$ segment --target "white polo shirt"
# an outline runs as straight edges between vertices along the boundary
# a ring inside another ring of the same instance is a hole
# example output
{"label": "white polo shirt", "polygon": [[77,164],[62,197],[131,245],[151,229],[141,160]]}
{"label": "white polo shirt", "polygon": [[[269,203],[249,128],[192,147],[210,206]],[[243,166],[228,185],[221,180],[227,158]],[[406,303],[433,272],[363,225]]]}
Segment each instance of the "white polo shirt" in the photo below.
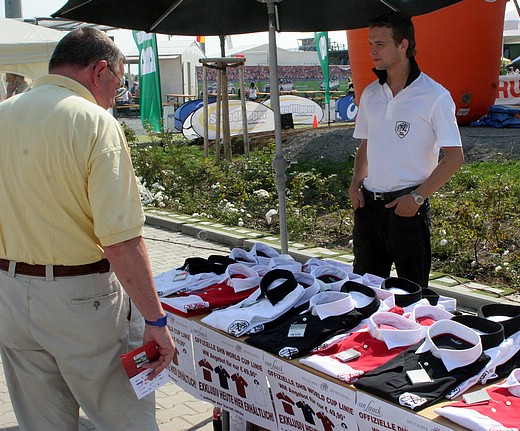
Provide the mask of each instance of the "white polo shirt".
{"label": "white polo shirt", "polygon": [[353,137],[368,140],[367,150],[368,170],[364,185],[368,190],[378,192],[391,192],[418,185],[428,178],[438,163],[440,147],[461,147],[461,140],[455,116],[455,105],[448,91],[428,76],[416,69],[420,75],[394,97],[388,84],[375,81],[365,88],[361,97]]}

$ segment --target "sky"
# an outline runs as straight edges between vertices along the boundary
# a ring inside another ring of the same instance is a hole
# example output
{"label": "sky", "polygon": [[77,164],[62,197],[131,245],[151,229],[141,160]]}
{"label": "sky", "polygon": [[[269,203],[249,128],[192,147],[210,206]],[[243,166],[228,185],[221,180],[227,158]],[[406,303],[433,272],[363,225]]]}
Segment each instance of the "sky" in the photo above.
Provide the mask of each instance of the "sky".
{"label": "sky", "polygon": [[[48,17],[62,7],[66,2],[66,0],[21,0],[22,8],[22,14],[24,19],[38,17]],[[232,38],[233,49],[249,46],[257,46],[268,42],[268,32],[245,35],[233,35]],[[277,45],[281,48],[289,49],[298,47],[298,39],[309,38],[313,38],[313,33],[287,33],[277,33]],[[124,53],[127,53],[134,49],[135,44],[130,31],[124,30],[116,30],[108,33],[114,36],[115,42]],[[206,52],[209,57],[220,57],[220,42],[218,36],[206,36]],[[346,46],[346,31],[334,31],[329,33],[329,38],[331,42],[335,42]],[[4,1],[0,0],[0,17],[5,17],[5,12]],[[158,39],[167,39],[167,35],[158,35]],[[176,36],[185,40],[188,36]]]}

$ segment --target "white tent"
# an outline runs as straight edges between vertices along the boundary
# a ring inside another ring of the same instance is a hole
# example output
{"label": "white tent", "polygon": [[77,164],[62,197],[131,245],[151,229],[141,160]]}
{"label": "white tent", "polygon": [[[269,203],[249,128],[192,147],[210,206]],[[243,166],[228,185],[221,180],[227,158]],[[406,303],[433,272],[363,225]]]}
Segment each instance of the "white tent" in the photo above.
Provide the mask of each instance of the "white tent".
{"label": "white tent", "polygon": [[[197,85],[196,66],[200,66],[199,59],[206,57],[200,46],[193,38],[186,39],[176,38],[169,40],[158,40],[158,49],[161,84],[161,91],[163,98],[163,102],[167,102],[167,94],[188,94],[193,95],[197,94]],[[137,47],[133,47],[129,52],[125,53],[128,64],[139,64],[139,55]]]}
{"label": "white tent", "polygon": [[26,76],[33,80],[48,73],[48,62],[57,43],[67,33],[26,23],[12,19],[0,18],[0,73],[10,72]]}

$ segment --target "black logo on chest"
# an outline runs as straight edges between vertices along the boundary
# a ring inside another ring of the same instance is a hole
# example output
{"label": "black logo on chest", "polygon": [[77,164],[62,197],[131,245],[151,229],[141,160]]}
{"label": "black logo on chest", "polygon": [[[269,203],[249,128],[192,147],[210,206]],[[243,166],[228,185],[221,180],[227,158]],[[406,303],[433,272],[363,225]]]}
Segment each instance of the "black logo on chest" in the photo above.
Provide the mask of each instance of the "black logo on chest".
{"label": "black logo on chest", "polygon": [[409,123],[405,121],[397,121],[395,127],[395,131],[398,136],[402,139],[407,135],[410,129],[410,123]]}

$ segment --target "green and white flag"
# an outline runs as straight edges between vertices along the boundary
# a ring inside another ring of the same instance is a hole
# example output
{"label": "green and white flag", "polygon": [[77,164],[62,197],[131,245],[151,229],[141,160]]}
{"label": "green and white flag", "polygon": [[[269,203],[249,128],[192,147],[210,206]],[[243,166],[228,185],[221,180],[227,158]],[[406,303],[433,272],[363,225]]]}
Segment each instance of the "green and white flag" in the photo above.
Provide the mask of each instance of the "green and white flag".
{"label": "green and white flag", "polygon": [[148,33],[141,31],[133,31],[133,37],[139,51],[139,78],[140,96],[139,100],[140,106],[140,115],[143,126],[148,122],[153,131],[160,132],[162,128],[162,103],[158,55],[156,35],[152,33]]}
{"label": "green and white flag", "polygon": [[316,47],[324,78],[325,86],[325,104],[329,105],[330,101],[329,65],[328,46],[328,32],[315,32],[314,36]]}

